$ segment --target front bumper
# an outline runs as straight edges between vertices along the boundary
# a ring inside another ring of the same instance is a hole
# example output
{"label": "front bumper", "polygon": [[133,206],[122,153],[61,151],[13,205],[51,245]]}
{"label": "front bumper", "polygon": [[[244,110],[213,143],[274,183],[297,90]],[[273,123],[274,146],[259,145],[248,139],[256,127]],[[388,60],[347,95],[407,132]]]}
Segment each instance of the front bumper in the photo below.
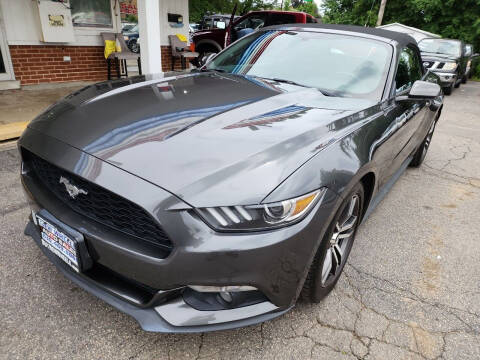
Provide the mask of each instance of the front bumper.
{"label": "front bumper", "polygon": [[[339,201],[338,195],[328,190],[323,198],[303,221],[288,227],[264,232],[235,234],[214,232],[200,219],[184,211],[171,210],[184,203],[161,188],[48,137],[42,137],[40,147],[34,136],[27,131],[18,144],[49,160],[59,166],[140,205],[160,223],[173,242],[175,248],[168,256],[162,257],[149,248],[99,223],[93,221],[73,211],[65,204],[50,195],[48,189],[44,189],[27,172],[21,176],[32,209],[36,211],[45,209],[61,223],[65,224],[83,234],[96,271],[77,274],[41,246],[42,250],[65,275],[80,286],[120,310],[134,317],[145,330],[165,332],[192,332],[233,328],[269,320],[286,312],[294,305],[318,245]],[[248,285],[256,287],[265,297],[265,301],[247,306],[209,311],[196,309],[184,301],[184,290],[187,285],[208,285],[213,286]],[[76,159],[86,157],[89,169],[101,170],[93,176],[86,172],[80,173],[75,171]],[[29,223],[25,232],[39,242],[39,231],[33,223]],[[53,160],[52,154],[62,154]],[[132,188],[137,190],[132,194]]]}
{"label": "front bumper", "polygon": [[291,307],[281,310],[269,302],[265,302],[245,308],[241,308],[242,312],[237,311],[232,313],[226,310],[220,311],[200,311],[191,307],[180,297],[158,305],[145,308],[135,306],[121,297],[117,296],[106,290],[104,286],[81,274],[75,272],[54,254],[41,245],[41,237],[38,229],[31,220],[26,226],[25,234],[31,236],[48,259],[69,279],[80,287],[114,307],[120,311],[133,317],[145,331],[168,333],[185,333],[223,330],[247,326],[273,319],[286,313]]}
{"label": "front bumper", "polygon": [[457,74],[455,73],[442,72],[438,71],[433,71],[435,74],[439,76],[440,80],[440,86],[443,87],[448,87],[457,82]]}

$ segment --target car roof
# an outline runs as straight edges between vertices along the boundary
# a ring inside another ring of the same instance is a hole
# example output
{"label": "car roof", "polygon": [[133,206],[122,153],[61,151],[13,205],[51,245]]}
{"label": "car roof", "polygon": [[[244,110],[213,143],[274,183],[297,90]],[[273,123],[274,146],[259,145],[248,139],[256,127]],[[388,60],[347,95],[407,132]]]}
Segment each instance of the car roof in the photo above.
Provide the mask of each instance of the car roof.
{"label": "car roof", "polygon": [[376,28],[356,26],[354,25],[347,25],[308,23],[310,24],[293,24],[277,25],[263,28],[266,30],[293,30],[304,29],[310,31],[316,31],[323,32],[323,30],[331,31],[337,33],[355,33],[363,35],[367,37],[373,37],[388,42],[395,41],[401,46],[405,46],[412,45],[417,46],[416,40],[408,34],[397,32]]}
{"label": "car roof", "polygon": [[299,11],[295,11],[273,10],[255,10],[251,11],[247,14],[256,13],[268,13],[285,14],[303,14],[311,16],[305,12]]}
{"label": "car roof", "polygon": [[451,41],[455,41],[461,43],[462,43],[462,40],[457,39],[445,38],[435,38],[431,37],[433,38],[424,38],[419,41],[428,40],[435,40],[444,41],[442,40]]}

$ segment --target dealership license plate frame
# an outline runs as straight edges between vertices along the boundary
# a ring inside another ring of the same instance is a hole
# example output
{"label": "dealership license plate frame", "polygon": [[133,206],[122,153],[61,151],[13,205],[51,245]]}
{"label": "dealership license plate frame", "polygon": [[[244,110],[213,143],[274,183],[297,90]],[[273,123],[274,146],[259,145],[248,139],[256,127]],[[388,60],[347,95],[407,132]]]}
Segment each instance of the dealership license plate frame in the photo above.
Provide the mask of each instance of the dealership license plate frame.
{"label": "dealership license plate frame", "polygon": [[34,218],[34,222],[38,227],[40,234],[40,244],[64,263],[75,272],[79,273],[91,267],[92,263],[87,251],[83,235],[58,220],[45,210],[41,210],[39,213],[32,212],[32,217]]}

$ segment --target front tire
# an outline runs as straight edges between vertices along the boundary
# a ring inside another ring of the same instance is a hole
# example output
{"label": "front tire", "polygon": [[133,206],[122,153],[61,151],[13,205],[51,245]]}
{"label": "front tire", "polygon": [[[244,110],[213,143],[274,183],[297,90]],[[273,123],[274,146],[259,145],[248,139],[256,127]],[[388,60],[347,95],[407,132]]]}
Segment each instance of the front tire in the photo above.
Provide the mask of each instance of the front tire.
{"label": "front tire", "polygon": [[464,75],[462,79],[462,84],[466,84],[468,79],[468,76],[466,75]]}
{"label": "front tire", "polygon": [[361,218],[364,202],[364,189],[362,184],[358,183],[344,200],[328,228],[314,258],[302,290],[301,298],[305,300],[318,303],[332,291],[342,272],[350,253]]}
{"label": "front tire", "polygon": [[445,95],[451,95],[451,94],[453,90],[454,85],[453,84],[448,87],[443,88],[443,91]]}

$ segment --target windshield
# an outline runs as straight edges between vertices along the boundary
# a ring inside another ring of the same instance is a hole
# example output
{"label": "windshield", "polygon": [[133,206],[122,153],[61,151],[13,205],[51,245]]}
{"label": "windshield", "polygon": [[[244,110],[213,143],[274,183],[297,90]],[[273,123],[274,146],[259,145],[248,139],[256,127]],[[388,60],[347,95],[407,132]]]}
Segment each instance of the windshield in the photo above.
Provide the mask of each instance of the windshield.
{"label": "windshield", "polygon": [[424,39],[419,42],[419,47],[422,52],[428,52],[433,53],[444,54],[454,56],[461,56],[461,43],[455,40],[433,39]]}
{"label": "windshield", "polygon": [[321,91],[339,96],[381,98],[392,55],[392,48],[383,42],[352,36],[301,31],[259,31],[238,41],[221,53],[207,65],[206,69],[267,79],[278,79],[295,83],[304,86],[317,88]]}
{"label": "windshield", "polygon": [[129,30],[128,31],[128,32],[137,33],[139,32],[138,28],[139,28],[138,24],[134,26]]}

